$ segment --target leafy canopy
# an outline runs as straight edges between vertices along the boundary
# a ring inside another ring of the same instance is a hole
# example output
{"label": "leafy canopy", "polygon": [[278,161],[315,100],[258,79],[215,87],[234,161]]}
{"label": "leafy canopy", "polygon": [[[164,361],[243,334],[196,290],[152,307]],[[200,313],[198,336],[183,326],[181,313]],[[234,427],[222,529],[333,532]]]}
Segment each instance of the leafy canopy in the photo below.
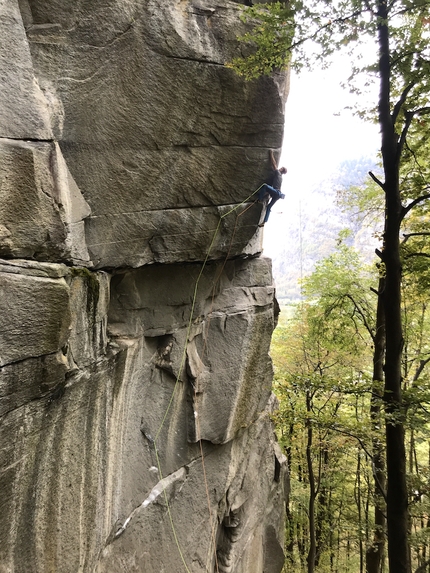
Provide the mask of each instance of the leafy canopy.
{"label": "leafy canopy", "polygon": [[[251,53],[226,64],[248,80],[279,70],[287,69],[291,65],[296,69],[327,66],[333,54],[342,51],[351,57],[351,75],[347,82],[348,88],[359,93],[363,88],[354,86],[353,80],[359,72],[365,72],[367,84],[377,78],[377,53],[376,40],[380,19],[377,13],[377,2],[370,0],[289,0],[289,1],[259,4],[244,9],[241,17],[249,26],[249,31],[239,39],[251,48]],[[392,0],[388,5],[389,16],[392,84],[393,96],[399,99],[407,86],[409,100],[414,109],[426,107],[430,84],[430,0]],[[373,55],[367,63],[360,47],[365,43],[369,43],[369,38],[375,41]]]}

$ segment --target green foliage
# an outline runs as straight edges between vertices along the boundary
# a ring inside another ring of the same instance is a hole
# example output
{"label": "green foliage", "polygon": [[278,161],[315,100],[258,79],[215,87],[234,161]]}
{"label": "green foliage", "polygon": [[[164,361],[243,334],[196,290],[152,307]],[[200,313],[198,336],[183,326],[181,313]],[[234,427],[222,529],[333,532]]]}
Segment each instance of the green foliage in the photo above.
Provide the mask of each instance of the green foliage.
{"label": "green foliage", "polygon": [[[290,64],[296,69],[328,66],[332,54],[342,52],[351,60],[351,73],[344,84],[352,93],[360,94],[378,79],[378,64],[379,56],[376,42],[373,58],[365,59],[360,49],[363,44],[376,39],[380,22],[377,15],[377,4],[366,0],[291,0],[284,2],[267,3],[244,8],[242,19],[250,25],[250,30],[239,38],[247,53],[226,64],[248,80],[269,74],[275,69],[285,69]],[[424,117],[428,112],[428,95],[430,88],[430,8],[428,0],[393,0],[388,6],[390,43],[390,79],[393,102],[408,97],[408,112],[414,110],[418,117]],[[357,112],[361,117],[376,119],[377,105],[366,108],[357,107]],[[402,129],[403,115],[398,113],[397,122],[400,134]],[[354,82],[359,75],[364,81]]]}
{"label": "green foliage", "polygon": [[404,279],[407,284],[415,283],[416,287],[425,292],[430,288],[430,203],[430,165],[428,159],[430,155],[430,146],[429,121],[420,121],[408,139],[408,145],[405,150],[404,159],[401,169],[401,191],[406,205],[423,198],[428,198],[419,202],[406,216],[403,223],[403,240],[401,244],[404,275]]}
{"label": "green foliage", "polygon": [[[393,47],[391,51],[392,89],[393,98],[400,99],[407,88],[408,104],[409,110],[423,110],[428,104],[428,95],[430,88],[430,50],[429,46],[430,32],[428,17],[430,8],[427,0],[420,0],[415,2],[407,1],[399,2],[400,25],[391,27],[391,32]],[[399,122],[403,121],[403,117],[399,117]]]}
{"label": "green foliage", "polygon": [[[295,317],[277,327],[272,348],[272,354],[275,364],[275,390],[280,401],[280,408],[275,417],[280,441],[285,449],[289,463],[291,489],[286,543],[288,551],[285,572],[306,570],[306,560],[309,549],[309,470],[306,452],[310,447],[310,458],[316,482],[315,518],[317,523],[318,571],[329,571],[333,559],[337,564],[337,571],[357,571],[362,526],[357,505],[353,502],[356,486],[356,477],[354,471],[359,455],[363,467],[361,478],[369,482],[371,468],[360,452],[360,442],[369,440],[370,428],[365,412],[368,408],[369,396],[365,391],[370,387],[364,376],[357,368],[359,357],[348,349],[324,344],[312,325],[314,305],[300,305]],[[313,441],[309,444],[308,433],[310,427],[313,432]]]}
{"label": "green foliage", "polygon": [[[271,352],[275,367],[275,389],[281,407],[274,417],[280,442],[286,452],[289,464],[291,486],[286,543],[288,553],[284,573],[306,570],[306,559],[309,549],[309,507],[310,485],[306,454],[308,443],[308,429],[312,427],[311,461],[317,484],[315,512],[319,553],[316,571],[329,571],[335,562],[339,570],[352,573],[359,571],[359,557],[372,542],[374,495],[371,456],[372,442],[375,437],[383,444],[383,427],[373,427],[369,413],[372,388],[372,349],[377,298],[368,287],[377,280],[377,271],[363,264],[357,252],[346,244],[348,238],[346,232],[339,237],[337,250],[317,264],[314,272],[305,279],[303,287],[304,301],[297,304],[295,314],[291,309],[275,330]],[[409,441],[408,464],[408,483],[410,506],[412,560],[416,568],[429,550],[429,531],[427,523],[430,510],[429,489],[430,375],[424,363],[430,356],[430,317],[427,307],[428,295],[411,275],[404,285],[403,311],[405,326],[405,342],[403,366],[404,379],[405,427]]]}
{"label": "green foliage", "polygon": [[[275,415],[280,441],[286,450],[290,468],[291,491],[287,537],[288,554],[285,572],[305,569],[309,545],[309,530],[310,468],[315,476],[316,492],[314,515],[316,523],[316,534],[318,571],[330,570],[334,560],[341,571],[355,571],[359,565],[360,546],[363,526],[360,514],[364,502],[353,504],[356,488],[356,476],[352,468],[356,468],[358,457],[362,468],[361,478],[367,484],[372,471],[360,444],[370,450],[371,428],[367,412],[369,407],[371,382],[371,365],[368,356],[371,339],[355,307],[359,304],[347,296],[351,293],[359,300],[370,279],[369,274],[355,250],[345,245],[347,232],[339,237],[337,252],[318,263],[312,275],[305,280],[304,289],[305,301],[296,307],[296,313],[276,328],[271,351],[275,366],[275,389],[280,401],[280,411]],[[372,313],[371,297],[366,303],[366,313]],[[312,442],[308,440],[312,429]]]}
{"label": "green foliage", "polygon": [[233,69],[240,75],[250,80],[263,75],[268,75],[275,69],[283,70],[287,68],[290,60],[290,54],[289,50],[294,34],[294,26],[293,15],[290,8],[279,1],[272,4],[260,4],[245,9],[241,16],[242,21],[251,23],[253,29],[237,39],[251,46],[251,53],[245,58],[241,57],[233,59],[227,66]]}
{"label": "green foliage", "polygon": [[[379,186],[369,176],[362,179],[359,185],[354,184],[352,185],[339,187],[337,193],[337,203],[341,210],[352,218],[361,225],[379,227],[381,236],[383,226],[381,222],[384,218],[384,197]],[[372,170],[379,173],[380,168]]]}
{"label": "green foliage", "polygon": [[[313,273],[303,281],[303,293],[308,300],[317,300],[310,311],[310,319],[319,338],[324,337],[325,344],[329,343],[336,345],[341,344],[344,349],[349,348],[352,352],[363,337],[361,331],[363,325],[372,338],[375,318],[375,296],[371,295],[370,288],[374,278],[370,269],[365,269],[357,251],[344,243],[342,239],[346,239],[348,235],[344,232],[340,236],[337,251],[317,264]],[[336,321],[329,320],[336,313]],[[329,332],[331,339],[326,338]]]}

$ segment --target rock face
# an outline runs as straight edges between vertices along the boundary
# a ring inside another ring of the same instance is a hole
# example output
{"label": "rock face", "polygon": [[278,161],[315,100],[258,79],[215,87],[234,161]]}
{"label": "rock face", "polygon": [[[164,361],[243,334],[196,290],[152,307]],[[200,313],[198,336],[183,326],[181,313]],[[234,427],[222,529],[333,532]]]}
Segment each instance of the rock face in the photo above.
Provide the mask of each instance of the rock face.
{"label": "rock face", "polygon": [[269,260],[258,256],[261,252],[260,207],[252,197],[268,173],[267,148],[281,147],[286,80],[280,75],[246,84],[223,64],[240,51],[236,36],[241,30],[240,3],[226,0],[105,0],[95,3],[52,0],[9,0],[0,2],[0,35],[3,47],[0,57],[0,256],[0,573],[180,573],[280,573],[283,562],[284,499],[286,494],[286,461],[275,441],[269,415],[276,405],[271,392],[272,365],[268,354],[276,307]]}

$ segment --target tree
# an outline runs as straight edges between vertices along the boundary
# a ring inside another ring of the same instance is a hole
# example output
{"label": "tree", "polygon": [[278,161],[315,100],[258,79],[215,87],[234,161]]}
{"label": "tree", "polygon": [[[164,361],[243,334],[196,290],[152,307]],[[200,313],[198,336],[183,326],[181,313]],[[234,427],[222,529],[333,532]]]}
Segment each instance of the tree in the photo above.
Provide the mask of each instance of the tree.
{"label": "tree", "polygon": [[[408,540],[408,495],[406,479],[406,465],[404,411],[402,392],[402,357],[404,341],[402,322],[401,292],[402,266],[400,252],[400,226],[412,209],[430,198],[428,186],[421,196],[411,197],[409,188],[401,185],[400,175],[409,137],[430,112],[428,102],[430,90],[430,50],[429,46],[430,0],[293,0],[289,2],[253,8],[251,16],[258,19],[259,10],[277,14],[275,18],[258,30],[255,39],[257,48],[269,53],[274,45],[273,67],[287,66],[292,54],[298,52],[300,65],[309,60],[301,50],[305,43],[312,39],[313,52],[311,56],[317,62],[323,62],[336,50],[354,48],[364,35],[370,36],[378,46],[374,64],[363,69],[368,73],[373,72],[379,87],[379,94],[372,108],[362,113],[368,117],[375,113],[380,126],[383,176],[370,175],[384,194],[384,223],[382,247],[378,252],[384,277],[383,288],[378,291],[378,303],[383,314],[386,328],[384,378],[385,436],[387,460],[387,522],[389,567],[391,573],[411,573]],[[353,66],[352,77],[356,76],[360,70]],[[279,52],[284,54],[283,62],[279,64]],[[286,27],[293,35],[281,34]],[[428,140],[429,129],[427,124],[426,135]],[[252,72],[244,73],[252,78]]]}
{"label": "tree", "polygon": [[[295,316],[287,322],[283,320],[275,332],[272,351],[275,367],[275,388],[280,400],[280,411],[275,418],[281,441],[286,449],[292,484],[291,505],[288,509],[287,560],[286,572],[297,571],[297,555],[302,569],[307,571],[364,570],[381,571],[384,561],[385,517],[385,452],[381,420],[382,389],[381,356],[384,329],[379,319],[375,320],[377,299],[369,288],[375,271],[362,265],[357,253],[340,239],[335,253],[318,263],[314,272],[305,279],[303,287],[304,300],[297,307]],[[429,374],[425,367],[430,363],[430,317],[427,311],[427,290],[422,289],[419,275],[415,273],[403,280],[404,349],[402,362],[408,471],[407,480],[410,511],[408,528],[414,567],[422,567],[428,559],[429,476],[427,442],[429,434],[428,413],[430,394],[428,390]]]}
{"label": "tree", "polygon": [[[369,441],[370,427],[363,412],[368,411],[371,385],[369,351],[370,339],[366,334],[363,317],[371,318],[373,299],[370,290],[362,287],[370,282],[371,274],[363,269],[357,253],[339,240],[337,252],[319,263],[314,272],[306,281],[303,289],[305,300],[287,329],[282,327],[276,330],[272,353],[276,369],[276,389],[281,401],[281,408],[277,418],[279,428],[286,428],[280,442],[285,442],[292,483],[292,510],[289,510],[289,531],[287,542],[290,562],[294,563],[294,537],[302,566],[309,573],[339,567],[341,571],[357,563],[355,548],[363,557],[363,529],[369,529],[364,523],[363,499],[369,498],[368,479],[363,480],[363,473],[369,472],[369,455],[364,462],[360,459],[364,451],[370,451],[370,441],[363,451],[361,446]],[[356,508],[351,507],[347,497],[356,498]],[[350,471],[357,463],[357,472]]]}

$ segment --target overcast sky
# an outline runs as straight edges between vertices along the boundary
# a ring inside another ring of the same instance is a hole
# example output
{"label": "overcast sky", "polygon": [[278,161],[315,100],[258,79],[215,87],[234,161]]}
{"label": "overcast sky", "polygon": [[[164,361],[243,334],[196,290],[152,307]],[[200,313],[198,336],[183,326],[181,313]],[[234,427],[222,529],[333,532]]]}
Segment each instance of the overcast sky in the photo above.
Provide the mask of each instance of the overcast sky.
{"label": "overcast sky", "polygon": [[276,253],[286,225],[290,224],[292,219],[299,216],[300,202],[311,193],[317,193],[318,182],[329,178],[341,161],[348,159],[353,159],[375,154],[379,147],[379,127],[363,121],[344,108],[353,104],[356,98],[340,86],[340,82],[349,76],[350,61],[343,58],[326,70],[315,70],[311,72],[302,72],[299,76],[292,74],[290,92],[286,106],[286,118],[284,142],[279,166],[287,166],[288,172],[283,179],[283,191],[286,196],[286,200],[279,200],[273,208],[269,222],[264,229],[264,254],[272,258]]}

